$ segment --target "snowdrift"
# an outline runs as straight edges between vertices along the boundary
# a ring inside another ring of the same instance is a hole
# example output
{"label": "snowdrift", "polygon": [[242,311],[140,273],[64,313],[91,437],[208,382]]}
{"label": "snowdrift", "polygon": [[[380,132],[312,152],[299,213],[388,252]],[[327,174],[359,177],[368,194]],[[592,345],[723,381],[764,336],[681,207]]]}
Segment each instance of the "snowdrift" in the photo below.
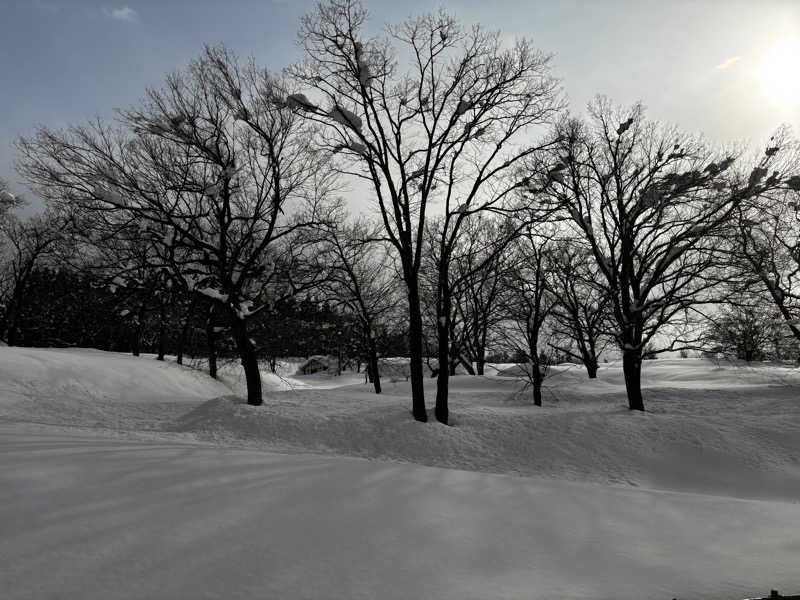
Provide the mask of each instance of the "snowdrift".
{"label": "snowdrift", "polygon": [[[216,398],[194,409],[176,421],[173,430],[221,443],[297,452],[306,451],[395,460],[444,467],[735,496],[745,498],[800,499],[800,403],[798,399],[798,373],[786,367],[719,366],[704,360],[656,360],[646,367],[646,414],[627,411],[620,367],[602,367],[598,380],[589,381],[580,368],[554,368],[547,383],[544,408],[532,407],[522,383],[514,378],[457,376],[451,381],[452,426],[416,423],[409,417],[409,384],[405,382],[386,383],[384,395],[376,396],[366,384],[321,390],[311,388],[270,395],[262,407],[250,407],[235,398]],[[430,406],[435,393],[435,380],[425,381]]]}
{"label": "snowdrift", "polygon": [[92,427],[96,426],[129,429],[158,429],[162,420],[178,416],[204,400],[231,393],[229,388],[196,370],[144,356],[136,357],[124,354],[87,349],[53,349],[2,347],[0,351],[0,419]]}

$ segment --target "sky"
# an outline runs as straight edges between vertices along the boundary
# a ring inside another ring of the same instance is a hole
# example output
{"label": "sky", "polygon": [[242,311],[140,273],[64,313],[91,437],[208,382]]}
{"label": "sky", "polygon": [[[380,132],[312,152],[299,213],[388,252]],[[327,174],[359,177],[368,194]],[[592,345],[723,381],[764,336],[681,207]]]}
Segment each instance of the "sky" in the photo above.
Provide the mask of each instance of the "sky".
{"label": "sky", "polygon": [[[787,123],[800,133],[800,0],[699,0],[695,1],[603,0],[444,0],[440,3],[417,0],[363,0],[371,15],[370,26],[376,32],[383,26],[442,6],[465,23],[480,23],[509,39],[526,36],[542,51],[553,54],[553,73],[560,78],[572,111],[580,114],[593,96],[601,93],[624,105],[642,100],[650,117],[677,125],[688,132],[702,132],[712,143],[761,142],[780,124]],[[13,139],[33,134],[39,124],[56,128],[84,122],[98,115],[113,119],[113,109],[136,105],[147,87],[159,87],[166,73],[181,68],[198,55],[204,43],[224,43],[243,56],[253,55],[259,63],[277,70],[301,57],[295,41],[299,17],[313,8],[313,0],[129,0],[105,2],[92,0],[0,0],[0,178],[10,181],[12,191],[24,192],[24,184],[14,170]]]}

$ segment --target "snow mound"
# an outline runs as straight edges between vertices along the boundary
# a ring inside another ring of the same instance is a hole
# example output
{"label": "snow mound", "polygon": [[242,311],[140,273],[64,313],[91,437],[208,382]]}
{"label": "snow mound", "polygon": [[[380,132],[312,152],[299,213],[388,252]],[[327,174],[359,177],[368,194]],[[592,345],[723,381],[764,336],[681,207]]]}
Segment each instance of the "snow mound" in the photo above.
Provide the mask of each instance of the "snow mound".
{"label": "snow mound", "polygon": [[[371,393],[368,385],[357,385],[325,390],[311,388],[270,395],[261,407],[252,407],[230,398],[214,398],[177,420],[172,429],[217,442],[269,449],[314,452],[394,460],[441,467],[734,496],[745,498],[800,498],[800,412],[794,373],[786,372],[787,382],[776,379],[770,368],[738,371],[735,365],[704,387],[672,380],[673,369],[689,365],[670,365],[666,361],[647,376],[652,386],[646,389],[647,413],[627,411],[621,373],[617,367],[604,367],[598,380],[585,382],[577,368],[553,373],[545,393],[545,407],[532,407],[520,381],[510,378],[459,376],[451,379],[451,426],[417,423],[409,417],[409,383],[388,383],[380,397]],[[715,366],[700,361],[691,368],[713,376]],[[427,403],[432,404],[436,380],[426,380]]]}
{"label": "snow mound", "polygon": [[88,349],[55,349],[4,347],[0,349],[0,417],[9,420],[68,425],[151,429],[160,427],[164,420],[186,412],[192,405],[231,392],[225,385],[196,370],[152,358]]}

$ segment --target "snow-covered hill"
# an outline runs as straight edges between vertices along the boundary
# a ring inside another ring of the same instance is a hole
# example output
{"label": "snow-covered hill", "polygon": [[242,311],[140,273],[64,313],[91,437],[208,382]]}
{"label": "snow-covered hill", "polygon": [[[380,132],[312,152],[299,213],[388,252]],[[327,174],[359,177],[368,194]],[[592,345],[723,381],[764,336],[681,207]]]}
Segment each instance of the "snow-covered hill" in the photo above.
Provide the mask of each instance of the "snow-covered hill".
{"label": "snow-covered hill", "polygon": [[146,358],[87,349],[51,349],[4,347],[0,349],[0,419],[61,425],[121,429],[161,429],[163,420],[181,415],[201,401],[231,393],[229,388],[198,371]]}

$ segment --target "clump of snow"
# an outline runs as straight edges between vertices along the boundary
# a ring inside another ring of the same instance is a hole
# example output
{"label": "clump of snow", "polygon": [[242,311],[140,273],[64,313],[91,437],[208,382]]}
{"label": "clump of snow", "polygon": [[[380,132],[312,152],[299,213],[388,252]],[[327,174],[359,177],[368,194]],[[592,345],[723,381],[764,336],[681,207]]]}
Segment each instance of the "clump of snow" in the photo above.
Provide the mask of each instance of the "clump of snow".
{"label": "clump of snow", "polygon": [[362,122],[361,118],[351,111],[343,107],[337,105],[332,108],[328,114],[333,120],[341,124],[352,128],[355,130],[361,130],[362,126]]}

